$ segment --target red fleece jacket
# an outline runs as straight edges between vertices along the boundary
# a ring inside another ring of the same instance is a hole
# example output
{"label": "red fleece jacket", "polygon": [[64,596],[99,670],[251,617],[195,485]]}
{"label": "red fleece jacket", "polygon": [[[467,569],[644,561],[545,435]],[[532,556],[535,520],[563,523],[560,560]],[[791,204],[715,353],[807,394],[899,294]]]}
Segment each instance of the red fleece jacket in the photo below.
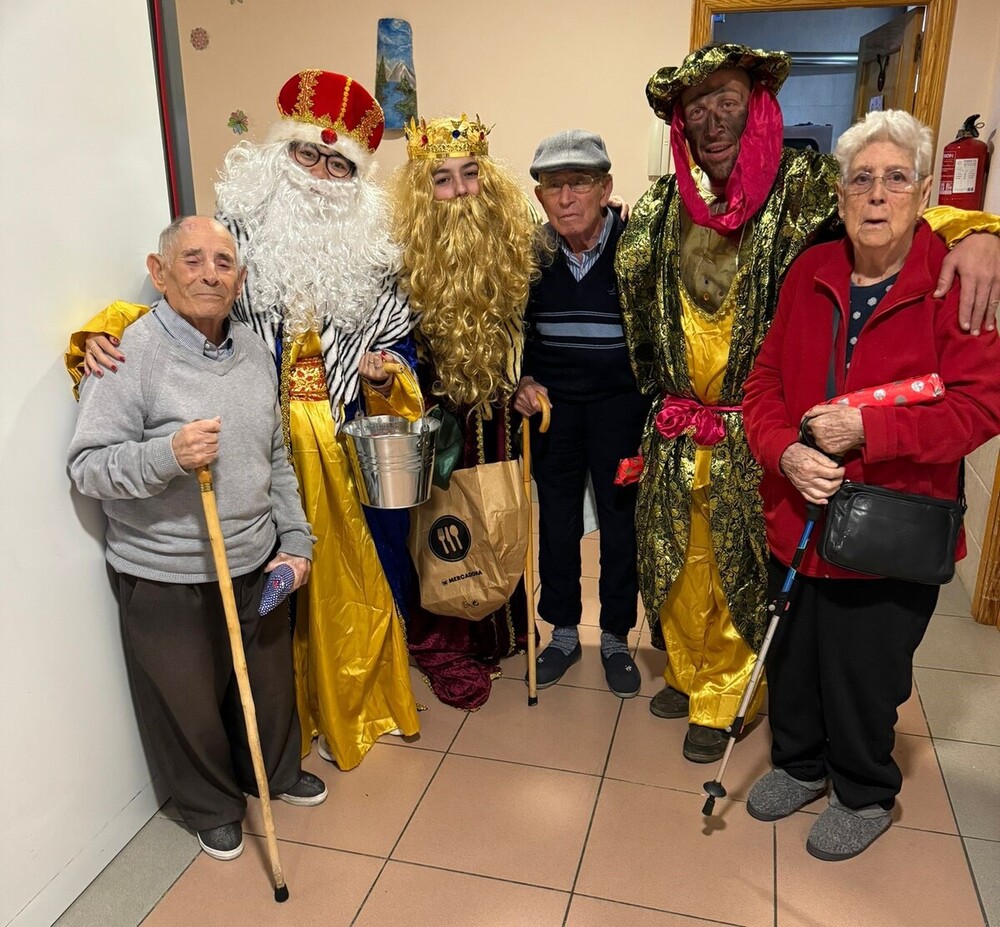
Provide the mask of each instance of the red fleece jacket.
{"label": "red fleece jacket", "polygon": [[[750,449],[765,471],[761,486],[769,548],[780,561],[789,564],[806,522],[804,499],[780,470],[780,455],[797,440],[799,423],[809,407],[824,402],[831,349],[835,350],[838,394],[937,371],[946,385],[945,397],[929,404],[862,408],[865,445],[845,455],[846,479],[941,498],[956,499],[960,459],[1000,432],[1000,345],[996,331],[972,336],[961,331],[958,320],[959,289],[957,283],[942,300],[932,297],[947,248],[921,220],[899,277],[863,328],[845,376],[852,245],[847,239],[810,248],[793,263],[781,288],[776,316],[745,386],[743,416]],[[806,576],[859,578],[863,575],[840,569],[820,559],[811,544],[799,568]],[[840,313],[837,343],[832,346],[832,312]],[[959,540],[958,559],[965,555],[964,534]]]}

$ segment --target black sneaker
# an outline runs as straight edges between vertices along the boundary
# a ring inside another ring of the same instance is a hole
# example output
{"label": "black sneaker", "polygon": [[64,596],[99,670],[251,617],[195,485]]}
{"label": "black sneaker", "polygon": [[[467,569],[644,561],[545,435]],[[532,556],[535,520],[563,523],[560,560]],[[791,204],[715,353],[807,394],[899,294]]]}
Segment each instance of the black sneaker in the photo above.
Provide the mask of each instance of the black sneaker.
{"label": "black sneaker", "polygon": [[297,783],[288,790],[275,796],[277,799],[296,806],[315,806],[320,804],[327,798],[328,792],[326,785],[320,778],[310,773],[303,771]]}
{"label": "black sneaker", "polygon": [[605,657],[602,652],[602,661],[609,690],[619,698],[632,698],[638,694],[641,684],[641,675],[630,654],[626,652],[617,652]]}
{"label": "black sneaker", "polygon": [[582,648],[579,641],[569,655],[549,644],[536,659],[536,685],[538,689],[543,689],[558,683],[569,667],[578,662],[582,657]]}
{"label": "black sneaker", "polygon": [[235,822],[197,832],[198,841],[203,851],[213,858],[224,861],[228,861],[239,857],[244,849],[244,843],[242,829],[240,822]]}

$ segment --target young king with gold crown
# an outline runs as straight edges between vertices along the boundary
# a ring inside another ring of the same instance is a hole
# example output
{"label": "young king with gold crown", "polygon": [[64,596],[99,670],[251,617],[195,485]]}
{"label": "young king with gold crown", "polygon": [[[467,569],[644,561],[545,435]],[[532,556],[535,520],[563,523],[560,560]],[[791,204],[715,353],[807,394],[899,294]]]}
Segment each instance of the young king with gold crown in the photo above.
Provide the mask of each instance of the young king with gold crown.
{"label": "young king with gold crown", "polygon": [[[510,403],[519,378],[523,341],[523,317],[531,283],[539,271],[534,242],[536,223],[525,196],[509,172],[489,156],[489,126],[463,115],[412,121],[406,131],[408,162],[394,175],[394,233],[404,249],[399,281],[417,318],[415,334],[425,392],[457,419],[464,443],[457,466],[461,467],[511,459],[517,453],[511,442],[517,423]],[[499,660],[524,648],[526,640],[526,601],[522,584],[504,607],[478,623],[435,615],[414,607],[408,621],[410,651],[441,701],[470,710],[486,702]]]}

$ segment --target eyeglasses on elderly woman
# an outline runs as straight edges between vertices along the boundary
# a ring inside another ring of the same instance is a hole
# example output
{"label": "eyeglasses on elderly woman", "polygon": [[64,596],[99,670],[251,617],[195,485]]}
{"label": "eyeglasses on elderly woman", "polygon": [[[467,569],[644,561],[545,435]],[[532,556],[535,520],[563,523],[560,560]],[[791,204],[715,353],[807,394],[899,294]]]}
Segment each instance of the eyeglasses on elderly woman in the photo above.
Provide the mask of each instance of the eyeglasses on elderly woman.
{"label": "eyeglasses on elderly woman", "polygon": [[889,171],[881,175],[876,175],[868,171],[859,171],[851,175],[844,185],[845,192],[849,195],[860,195],[867,194],[873,187],[877,181],[881,181],[884,188],[890,193],[905,193],[912,192],[921,178],[917,172],[899,169]]}

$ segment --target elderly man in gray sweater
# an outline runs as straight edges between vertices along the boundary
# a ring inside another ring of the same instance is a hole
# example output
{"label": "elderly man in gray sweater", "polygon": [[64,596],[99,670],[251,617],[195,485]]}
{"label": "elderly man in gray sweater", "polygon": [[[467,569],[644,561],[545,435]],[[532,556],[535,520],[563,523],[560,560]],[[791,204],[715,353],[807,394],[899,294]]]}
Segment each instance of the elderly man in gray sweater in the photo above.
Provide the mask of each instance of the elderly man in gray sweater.
{"label": "elderly man in gray sweater", "polygon": [[268,572],[284,562],[294,571],[296,589],[308,580],[313,542],[284,446],[273,359],[258,336],[227,317],[245,278],[231,234],[214,219],[192,217],[177,220],[160,235],[159,251],[146,259],[151,279],[164,298],[126,332],[121,346],[128,359],[116,377],[86,378],[69,456],[71,476],[81,493],[100,499],[107,517],[107,568],[119,606],[125,654],[140,724],[156,766],[185,821],[196,831],[203,850],[217,859],[233,859],[243,851],[244,793],[256,790],[218,584],[194,471],[211,463],[254,699],[271,795],[296,805],[318,805],[328,794],[323,781],[301,769],[287,604],[260,617],[258,608]]}

